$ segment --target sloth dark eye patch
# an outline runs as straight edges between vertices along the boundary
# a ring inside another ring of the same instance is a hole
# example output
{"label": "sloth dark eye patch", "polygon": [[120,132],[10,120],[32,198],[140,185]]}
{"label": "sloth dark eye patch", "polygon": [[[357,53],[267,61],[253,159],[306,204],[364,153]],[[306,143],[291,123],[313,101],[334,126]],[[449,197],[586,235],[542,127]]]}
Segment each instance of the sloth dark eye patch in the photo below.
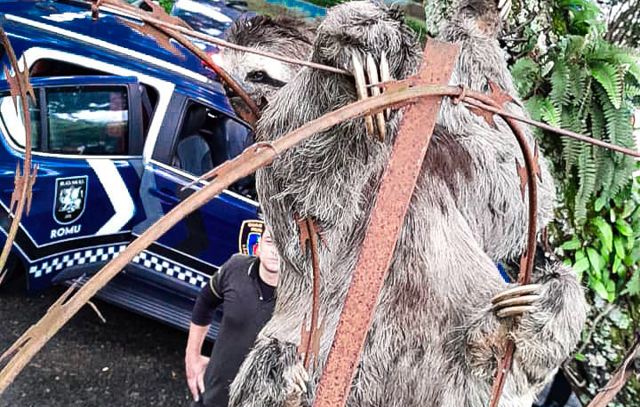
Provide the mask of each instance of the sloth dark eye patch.
{"label": "sloth dark eye patch", "polygon": [[269,85],[275,87],[283,87],[286,83],[282,81],[275,79],[268,75],[268,73],[262,70],[258,70],[254,71],[248,72],[244,80],[248,82],[259,83]]}

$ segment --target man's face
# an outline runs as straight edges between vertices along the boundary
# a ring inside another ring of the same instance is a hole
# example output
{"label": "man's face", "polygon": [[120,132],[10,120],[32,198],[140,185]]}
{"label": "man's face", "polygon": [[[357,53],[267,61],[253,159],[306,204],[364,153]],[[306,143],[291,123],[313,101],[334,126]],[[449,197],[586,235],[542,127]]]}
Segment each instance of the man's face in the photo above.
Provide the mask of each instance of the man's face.
{"label": "man's face", "polygon": [[258,256],[262,264],[267,271],[273,273],[278,273],[280,268],[280,257],[278,252],[273,242],[270,230],[266,228],[261,237],[258,248]]}

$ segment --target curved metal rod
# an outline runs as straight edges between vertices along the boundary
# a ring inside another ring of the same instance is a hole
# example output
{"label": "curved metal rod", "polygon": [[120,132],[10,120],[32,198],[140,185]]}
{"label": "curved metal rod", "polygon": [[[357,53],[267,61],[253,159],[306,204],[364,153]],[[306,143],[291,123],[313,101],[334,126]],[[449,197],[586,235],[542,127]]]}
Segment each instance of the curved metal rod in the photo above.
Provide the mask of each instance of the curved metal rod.
{"label": "curved metal rod", "polygon": [[[260,116],[260,110],[255,102],[235,79],[221,67],[214,63],[210,56],[205,53],[179,32],[186,31],[190,33],[195,31],[188,28],[188,25],[178,18],[170,16],[161,6],[155,4],[149,0],[143,0],[145,4],[151,8],[152,12],[150,13],[117,0],[103,0],[96,2],[84,1],[84,3],[90,5],[94,13],[106,5],[131,18],[137,19],[151,26],[163,34],[175,40],[199,58],[204,64],[215,72],[223,83],[227,84],[241,99],[248,108],[253,117],[242,117],[253,125]],[[177,22],[185,25],[174,24]]]}
{"label": "curved metal rod", "polygon": [[[526,252],[524,254],[524,261],[521,261],[521,267],[518,278],[518,283],[522,285],[529,284],[533,270],[534,264],[536,245],[537,221],[537,182],[536,171],[538,164],[535,160],[527,141],[525,134],[515,119],[506,116],[502,116],[511,129],[518,143],[524,158],[527,177],[526,181],[528,189],[528,223]],[[515,343],[512,339],[508,339],[507,346],[503,357],[499,364],[494,379],[489,407],[498,407],[505,383],[507,375],[511,367],[515,350]],[[493,107],[498,108],[501,106],[494,102]]]}
{"label": "curved metal rod", "polygon": [[[410,79],[397,82],[398,88],[389,90],[380,95],[352,103],[312,121],[269,144],[255,144],[249,147],[238,157],[219,166],[212,175],[213,180],[184,200],[136,239],[122,252],[105,266],[71,297],[71,292],[66,292],[35,325],[31,326],[0,358],[0,363],[12,357],[0,372],[0,394],[4,391],[35,355],[85,303],[103,287],[138,254],[145,249],[185,217],[206,203],[235,181],[251,174],[258,169],[268,165],[280,154],[316,134],[324,131],[344,121],[372,114],[390,107],[395,108],[402,107],[422,97],[437,96],[461,96],[462,88],[447,86],[421,85]],[[468,102],[476,99],[489,106],[493,104],[492,100],[486,95],[476,92],[466,91],[466,96],[461,100]],[[506,115],[501,109],[498,114]]]}
{"label": "curved metal rod", "polygon": [[145,15],[140,15],[137,9],[122,6],[111,1],[107,1],[102,4],[106,4],[113,10],[155,25],[164,27],[201,40],[214,45],[235,50],[262,56],[287,63],[299,65],[334,73],[350,76],[352,76],[351,72],[330,66],[288,57],[264,51],[242,46],[178,25],[170,23]]}
{"label": "curved metal rod", "polygon": [[[418,97],[442,93],[443,88],[424,87],[398,92],[388,92],[382,95],[353,103],[310,122],[296,130],[270,144],[255,144],[246,149],[240,156],[217,167],[213,181],[188,197],[128,245],[126,249],[106,265],[79,289],[73,293],[74,288],[67,291],[62,296],[35,325],[31,326],[19,339],[0,356],[0,362],[8,360],[7,364],[0,372],[0,394],[8,387],[22,370],[37,353],[79,310],[88,301],[137,255],[188,215],[206,203],[234,182],[269,164],[280,154],[315,134],[323,131],[343,121],[362,116],[375,109],[406,103]],[[451,88],[450,93],[455,94],[457,88]]]}
{"label": "curved metal rod", "polygon": [[20,70],[15,53],[4,30],[0,26],[0,38],[9,58],[10,63],[14,73],[13,79],[10,78],[10,73],[5,67],[6,80],[11,84],[11,93],[15,100],[16,92],[19,94],[25,131],[25,147],[22,175],[20,171],[20,162],[17,163],[14,183],[15,187],[10,201],[8,217],[11,217],[15,205],[15,210],[2,252],[0,256],[0,284],[8,272],[4,270],[9,255],[24,211],[29,212],[32,185],[35,181],[35,177],[37,173],[37,167],[32,170],[31,149],[31,137],[32,133],[28,102],[28,97],[34,97],[33,91],[30,87],[26,65],[24,73]]}

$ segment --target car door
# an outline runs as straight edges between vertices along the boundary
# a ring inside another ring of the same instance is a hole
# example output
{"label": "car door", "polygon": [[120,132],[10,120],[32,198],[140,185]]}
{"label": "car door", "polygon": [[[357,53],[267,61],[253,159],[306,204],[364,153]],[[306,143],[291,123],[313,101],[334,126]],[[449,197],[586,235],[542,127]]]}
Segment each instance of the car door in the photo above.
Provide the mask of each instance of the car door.
{"label": "car door", "polygon": [[[143,217],[137,209],[140,205],[139,191],[143,148],[140,92],[136,78],[107,76],[84,76],[60,78],[33,78],[32,83],[38,100],[31,104],[33,164],[38,166],[37,178],[33,190],[33,200],[29,214],[24,216],[15,243],[16,252],[20,254],[27,265],[29,289],[42,289],[54,282],[94,272],[126,246],[131,238],[131,227]],[[3,136],[0,163],[0,199],[5,219],[12,191],[16,162],[22,162],[24,155],[24,125],[6,89],[0,99],[0,112]]]}
{"label": "car door", "polygon": [[[152,224],[171,210],[190,194],[204,186],[203,181],[184,190],[198,176],[238,154],[253,142],[252,133],[246,125],[218,111],[215,107],[200,101],[192,100],[175,92],[150,162],[145,165],[140,193],[147,219],[134,227],[134,235],[139,235]],[[234,184],[233,190],[226,190],[172,228],[136,260],[138,271],[161,284],[191,297],[207,282],[211,274],[233,254],[241,251],[251,255],[262,225],[254,195],[253,176]]]}

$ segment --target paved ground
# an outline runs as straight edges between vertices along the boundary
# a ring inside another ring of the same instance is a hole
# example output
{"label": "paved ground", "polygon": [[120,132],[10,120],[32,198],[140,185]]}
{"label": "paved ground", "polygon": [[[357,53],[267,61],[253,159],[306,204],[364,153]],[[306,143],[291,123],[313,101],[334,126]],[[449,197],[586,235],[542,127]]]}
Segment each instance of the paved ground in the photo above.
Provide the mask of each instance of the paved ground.
{"label": "paved ground", "polygon": [[[51,340],[0,398],[0,407],[116,406],[189,406],[189,397],[185,382],[183,367],[183,352],[187,334],[102,302],[95,302],[107,321],[104,325],[90,308],[85,308]],[[43,315],[62,290],[54,289],[38,296],[27,297],[0,288],[0,353],[5,349],[33,322]]]}

